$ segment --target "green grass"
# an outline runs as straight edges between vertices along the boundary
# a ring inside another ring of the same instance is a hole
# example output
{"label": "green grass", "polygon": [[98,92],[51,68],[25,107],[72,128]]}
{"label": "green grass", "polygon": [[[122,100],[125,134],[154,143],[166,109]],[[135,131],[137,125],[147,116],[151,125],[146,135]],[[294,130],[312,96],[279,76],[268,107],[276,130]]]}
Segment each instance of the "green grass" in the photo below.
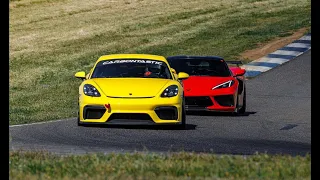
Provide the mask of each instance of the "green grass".
{"label": "green grass", "polygon": [[220,0],[216,1],[204,0],[191,1],[179,0],[139,0],[135,1],[65,0],[10,0],[9,38],[10,42],[9,67],[10,82],[9,89],[9,121],[11,125],[72,117],[76,117],[79,80],[73,77],[75,72],[82,70],[88,72],[93,63],[102,55],[113,53],[140,53],[157,54],[166,56],[181,54],[204,55],[216,55],[224,57],[226,60],[238,58],[240,53],[246,50],[255,48],[260,43],[266,42],[274,38],[287,36],[298,29],[311,27],[311,0]]}
{"label": "green grass", "polygon": [[268,179],[272,180],[279,179],[302,180],[311,178],[311,155],[301,156],[277,155],[258,154],[250,156],[245,156],[235,155],[233,156],[189,153],[183,152],[164,155],[149,153],[115,154],[106,154],[108,155],[98,154],[61,156],[40,152],[31,152],[27,153],[17,152],[10,152],[9,159],[9,173],[10,179],[129,179],[173,179]]}

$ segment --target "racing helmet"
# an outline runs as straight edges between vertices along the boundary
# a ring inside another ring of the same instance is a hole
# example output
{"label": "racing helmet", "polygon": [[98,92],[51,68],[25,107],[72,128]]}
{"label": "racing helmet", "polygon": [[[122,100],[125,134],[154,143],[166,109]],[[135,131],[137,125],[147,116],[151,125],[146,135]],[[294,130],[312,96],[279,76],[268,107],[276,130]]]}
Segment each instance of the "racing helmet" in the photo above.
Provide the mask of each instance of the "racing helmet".
{"label": "racing helmet", "polygon": [[145,72],[150,71],[148,72],[159,74],[160,73],[162,68],[161,69],[161,65],[157,64],[148,64],[145,69]]}

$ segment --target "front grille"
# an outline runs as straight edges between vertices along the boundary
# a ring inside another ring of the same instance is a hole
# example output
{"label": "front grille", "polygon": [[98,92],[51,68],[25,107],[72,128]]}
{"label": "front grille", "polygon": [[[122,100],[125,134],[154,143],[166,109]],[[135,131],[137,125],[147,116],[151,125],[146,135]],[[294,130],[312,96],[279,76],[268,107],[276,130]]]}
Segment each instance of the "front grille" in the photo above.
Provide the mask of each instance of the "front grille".
{"label": "front grille", "polygon": [[163,120],[177,120],[178,118],[178,112],[176,107],[174,106],[167,106],[165,107],[157,107],[155,110],[156,113],[159,118]]}
{"label": "front grille", "polygon": [[234,106],[234,99],[233,95],[223,95],[219,96],[215,96],[214,98],[218,103],[218,104],[222,106],[226,106],[231,107],[229,106]]}
{"label": "front grille", "polygon": [[211,101],[210,97],[206,96],[195,96],[193,97],[185,97],[185,105],[188,106],[205,107],[212,106],[213,104],[212,99]]}
{"label": "front grille", "polygon": [[119,119],[123,119],[138,120],[152,120],[150,116],[148,114],[140,113],[114,113],[109,117],[108,121]]}
{"label": "front grille", "polygon": [[132,125],[141,125],[150,124],[154,124],[154,122],[148,114],[140,113],[113,113],[108,119],[107,123],[109,124],[113,124]]}
{"label": "front grille", "polygon": [[84,119],[100,119],[102,117],[106,110],[105,107],[101,106],[85,106],[84,109]]}

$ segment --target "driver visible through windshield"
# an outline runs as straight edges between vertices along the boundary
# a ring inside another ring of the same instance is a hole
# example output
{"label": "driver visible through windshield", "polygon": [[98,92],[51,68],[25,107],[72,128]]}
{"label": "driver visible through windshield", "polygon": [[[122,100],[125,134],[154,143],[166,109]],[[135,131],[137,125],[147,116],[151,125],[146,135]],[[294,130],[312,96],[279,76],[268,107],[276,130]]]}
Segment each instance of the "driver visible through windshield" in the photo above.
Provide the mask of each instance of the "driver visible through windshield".
{"label": "driver visible through windshield", "polygon": [[91,77],[92,78],[153,78],[172,79],[172,77],[168,67],[165,63],[161,61],[142,59],[118,59],[116,60],[110,60],[100,61],[96,66]]}
{"label": "driver visible through windshield", "polygon": [[168,59],[168,61],[171,67],[176,70],[177,73],[182,72],[188,73],[191,76],[210,76],[227,77],[231,75],[231,74],[227,65],[224,61],[217,60],[211,59],[194,59],[190,58],[192,59]]}

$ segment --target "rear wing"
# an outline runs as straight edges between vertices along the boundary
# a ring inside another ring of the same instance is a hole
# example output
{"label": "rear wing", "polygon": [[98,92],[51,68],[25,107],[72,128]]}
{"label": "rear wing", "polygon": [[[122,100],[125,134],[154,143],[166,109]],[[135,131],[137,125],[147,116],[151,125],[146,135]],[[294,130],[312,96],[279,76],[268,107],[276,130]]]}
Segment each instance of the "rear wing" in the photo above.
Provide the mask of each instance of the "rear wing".
{"label": "rear wing", "polygon": [[243,64],[241,60],[227,60],[229,61],[224,61],[228,64],[232,64],[237,66],[238,67]]}

